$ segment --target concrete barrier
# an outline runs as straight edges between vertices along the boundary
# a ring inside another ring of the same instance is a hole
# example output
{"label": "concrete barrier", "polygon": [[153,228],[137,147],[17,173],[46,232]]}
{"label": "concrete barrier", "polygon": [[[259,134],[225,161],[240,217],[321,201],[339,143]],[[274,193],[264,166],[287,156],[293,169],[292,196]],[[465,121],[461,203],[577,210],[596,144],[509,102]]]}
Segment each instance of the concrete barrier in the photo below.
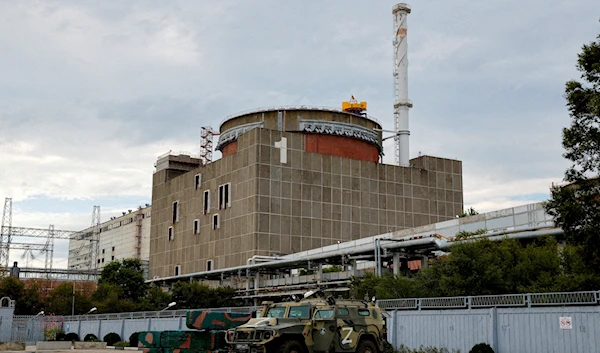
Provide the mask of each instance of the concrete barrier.
{"label": "concrete barrier", "polygon": [[107,343],[105,342],[75,342],[73,343],[74,349],[106,349],[107,347]]}
{"label": "concrete barrier", "polygon": [[71,342],[69,341],[39,341],[37,342],[36,343],[36,349],[37,351],[42,350],[70,350],[71,348]]}
{"label": "concrete barrier", "polygon": [[0,351],[17,351],[24,350],[27,348],[26,347],[25,343],[17,342],[6,342],[4,343],[0,343]]}

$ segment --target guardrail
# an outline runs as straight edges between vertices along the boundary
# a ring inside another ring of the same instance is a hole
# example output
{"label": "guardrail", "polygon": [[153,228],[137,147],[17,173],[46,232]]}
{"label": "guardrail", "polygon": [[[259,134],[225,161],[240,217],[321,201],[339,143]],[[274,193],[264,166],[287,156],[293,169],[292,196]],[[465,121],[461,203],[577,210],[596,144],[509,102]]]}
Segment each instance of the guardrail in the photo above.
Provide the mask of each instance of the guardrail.
{"label": "guardrail", "polygon": [[587,305],[600,305],[600,291],[583,291],[579,292],[530,293],[524,294],[489,295],[481,296],[442,297],[434,298],[406,298],[377,300],[378,305],[384,309],[399,310],[458,309],[484,308],[499,307],[533,307],[556,306]]}
{"label": "guardrail", "polygon": [[[92,315],[56,316],[52,316],[52,321],[57,321],[61,322],[70,321],[88,321],[103,320],[126,319],[164,318],[174,318],[185,317],[188,310],[195,310],[197,309],[182,309],[178,310],[150,311],[115,313],[98,314]],[[235,307],[213,308],[202,308],[196,310],[214,311],[244,313],[250,313],[260,307],[248,306],[246,307]],[[44,319],[48,320],[49,317],[41,316],[13,315],[13,321],[20,322],[35,319],[40,320]]]}

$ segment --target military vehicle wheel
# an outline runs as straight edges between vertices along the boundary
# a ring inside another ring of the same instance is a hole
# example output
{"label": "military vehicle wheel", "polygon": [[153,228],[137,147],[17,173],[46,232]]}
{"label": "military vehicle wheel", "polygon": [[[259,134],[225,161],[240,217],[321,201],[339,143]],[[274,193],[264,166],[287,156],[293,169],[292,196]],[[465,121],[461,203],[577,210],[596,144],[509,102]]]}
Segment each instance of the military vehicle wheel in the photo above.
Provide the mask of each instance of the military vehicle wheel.
{"label": "military vehicle wheel", "polygon": [[[278,351],[278,353],[303,353],[304,351],[302,346],[298,341],[294,340],[287,340],[289,341],[285,341]],[[375,351],[372,352],[375,353]]]}
{"label": "military vehicle wheel", "polygon": [[356,353],[378,353],[378,350],[376,346],[372,341],[368,340],[364,340],[359,343],[358,349],[357,347]]}

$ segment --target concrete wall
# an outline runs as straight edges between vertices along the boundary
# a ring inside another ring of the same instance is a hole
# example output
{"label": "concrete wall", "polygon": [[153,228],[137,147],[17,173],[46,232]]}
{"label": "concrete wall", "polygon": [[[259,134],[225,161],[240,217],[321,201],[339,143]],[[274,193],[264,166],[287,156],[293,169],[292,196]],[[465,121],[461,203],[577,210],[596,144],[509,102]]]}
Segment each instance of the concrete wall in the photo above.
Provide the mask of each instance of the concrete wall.
{"label": "concrete wall", "polygon": [[[483,342],[490,344],[496,353],[567,353],[571,352],[586,353],[598,353],[600,345],[600,307],[596,306],[582,307],[522,308],[502,308],[458,310],[440,310],[400,311],[390,312],[392,316],[388,321],[388,340],[397,348],[402,344],[413,349],[422,346],[434,346],[438,348],[459,349],[463,352],[468,352],[475,344]],[[570,318],[571,326],[561,326],[561,318]]]}
{"label": "concrete wall", "polygon": [[[306,135],[257,128],[240,135],[237,141],[238,152],[174,178],[168,178],[168,170],[160,170],[154,174],[152,200],[153,207],[150,247],[151,276],[165,277],[174,275],[176,266],[181,266],[180,274],[207,271],[207,260],[213,260],[213,270],[241,265],[254,255],[284,255],[404,229],[452,219],[463,210],[462,175],[461,161],[425,156],[410,160],[415,167],[402,167],[306,152]],[[226,209],[219,209],[219,185],[231,182],[231,206]],[[283,153],[287,160],[282,160],[282,151],[274,145],[283,138],[287,139],[287,147]],[[204,214],[204,193],[210,190],[210,210]],[[173,204],[177,200],[179,207],[179,218],[173,223]],[[193,223],[196,218],[200,223],[200,232],[193,235]],[[219,215],[219,228],[213,229],[213,217]],[[202,183],[197,187],[194,182],[196,174],[201,174]],[[168,237],[168,228],[173,227],[174,237],[170,241]]]}
{"label": "concrete wall", "polygon": [[101,340],[109,333],[116,333],[120,335],[122,341],[128,341],[131,334],[143,331],[184,330],[188,330],[185,324],[186,317],[178,318],[161,318],[110,320],[80,321],[65,321],[63,326],[66,332],[73,332],[77,333],[82,341],[86,334],[94,334]]}

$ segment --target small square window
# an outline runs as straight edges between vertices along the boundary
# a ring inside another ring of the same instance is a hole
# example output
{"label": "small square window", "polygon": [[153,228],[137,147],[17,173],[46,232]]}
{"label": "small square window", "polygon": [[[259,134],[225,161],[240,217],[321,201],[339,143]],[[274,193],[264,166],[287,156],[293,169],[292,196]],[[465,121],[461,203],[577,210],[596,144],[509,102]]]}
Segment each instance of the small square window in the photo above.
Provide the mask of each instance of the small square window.
{"label": "small square window", "polygon": [[105,249],[102,249],[102,253],[104,254],[105,253]]}
{"label": "small square window", "polygon": [[200,187],[201,183],[201,174],[198,174],[194,176],[194,181],[195,189],[198,189]]}
{"label": "small square window", "polygon": [[203,210],[203,214],[209,214],[210,212],[210,190],[206,190],[204,191]]}
{"label": "small square window", "polygon": [[105,262],[103,257],[101,260],[102,264],[103,263]]}
{"label": "small square window", "polygon": [[181,274],[181,265],[176,265],[174,268],[174,275],[177,276]]}
{"label": "small square window", "polygon": [[214,214],[213,216],[213,220],[212,229],[219,229],[220,227],[220,218],[219,214]]}
{"label": "small square window", "polygon": [[173,227],[169,227],[168,230],[168,240],[170,241],[174,240]]}
{"label": "small square window", "polygon": [[213,260],[207,260],[206,265],[206,270],[208,271],[212,271],[213,267],[212,264],[213,266]]}
{"label": "small square window", "polygon": [[113,251],[115,251],[115,247],[113,245],[112,250]]}
{"label": "small square window", "polygon": [[99,264],[101,260],[99,258],[97,261],[98,265]]}
{"label": "small square window", "polygon": [[179,201],[174,201],[172,207],[172,223],[175,223],[179,221]]}
{"label": "small square window", "polygon": [[193,234],[199,234],[200,232],[200,221],[197,219],[196,218],[193,222]]}
{"label": "small square window", "polygon": [[115,257],[113,256],[111,256],[111,260],[114,261]]}

